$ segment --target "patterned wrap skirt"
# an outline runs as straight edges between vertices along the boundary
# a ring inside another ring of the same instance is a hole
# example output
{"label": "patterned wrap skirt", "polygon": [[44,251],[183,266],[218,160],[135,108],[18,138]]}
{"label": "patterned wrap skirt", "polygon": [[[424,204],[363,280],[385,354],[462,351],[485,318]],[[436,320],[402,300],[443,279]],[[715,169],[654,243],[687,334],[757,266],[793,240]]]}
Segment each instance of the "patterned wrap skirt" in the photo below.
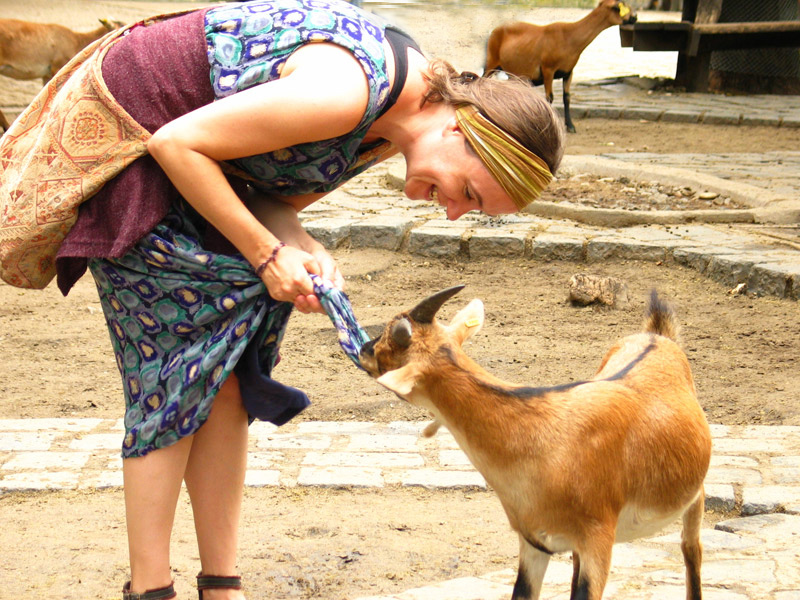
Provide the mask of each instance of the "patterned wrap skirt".
{"label": "patterned wrap skirt", "polygon": [[270,375],[279,357],[279,349],[293,305],[272,299],[248,262],[240,255],[225,255],[204,250],[198,225],[204,221],[187,205],[178,205],[148,234],[121,258],[90,259],[89,266],[96,282],[118,366],[122,376],[126,407],[122,457],[140,457],[155,449],[166,447],[197,431],[209,415],[214,397],[232,371],[237,374],[245,408],[251,417],[282,425],[309,405],[308,397],[301,391],[273,380]]}

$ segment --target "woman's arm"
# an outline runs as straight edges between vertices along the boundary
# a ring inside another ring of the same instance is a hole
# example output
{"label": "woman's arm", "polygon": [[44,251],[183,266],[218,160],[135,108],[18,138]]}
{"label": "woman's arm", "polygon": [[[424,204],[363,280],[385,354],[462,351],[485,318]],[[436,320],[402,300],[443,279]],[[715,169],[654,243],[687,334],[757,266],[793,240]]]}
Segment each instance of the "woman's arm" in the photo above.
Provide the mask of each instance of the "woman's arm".
{"label": "woman's arm", "polygon": [[[295,208],[293,216],[282,210],[264,221],[271,225],[266,228],[234,192],[219,166],[219,162],[280,149],[302,143],[335,137],[351,131],[360,121],[367,107],[368,91],[366,77],[360,65],[348,51],[330,44],[310,44],[296,51],[285,65],[280,79],[253,87],[189,113],[165,125],[154,134],[147,148],[167,174],[180,193],[198,212],[231,241],[254,267],[266,261],[282,238],[278,230],[292,238],[284,241],[291,246],[280,250],[262,276],[271,296],[277,300],[294,301],[299,309],[322,310],[315,296],[308,273],[323,274],[319,260],[305,248],[319,249],[295,229],[300,227]],[[279,214],[289,219],[285,227],[277,223]]]}
{"label": "woman's arm", "polygon": [[[251,189],[246,199],[246,206],[259,222],[284,243],[304,251],[314,258],[319,269],[318,274],[330,281],[337,287],[341,289],[344,285],[344,279],[335,262],[323,245],[312,237],[302,226],[299,219],[299,211],[303,208],[324,196],[326,194],[316,194],[288,197],[272,197]],[[297,306],[301,311],[308,307],[301,305]]]}

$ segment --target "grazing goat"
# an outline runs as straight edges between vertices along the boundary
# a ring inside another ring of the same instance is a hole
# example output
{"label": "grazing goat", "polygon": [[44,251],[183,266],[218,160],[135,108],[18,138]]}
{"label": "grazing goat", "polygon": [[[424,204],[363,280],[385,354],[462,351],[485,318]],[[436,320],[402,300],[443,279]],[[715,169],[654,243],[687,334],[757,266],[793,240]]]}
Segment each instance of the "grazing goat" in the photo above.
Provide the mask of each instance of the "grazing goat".
{"label": "grazing goat", "polygon": [[628,5],[618,0],[601,0],[596,8],[580,21],[569,23],[559,22],[541,26],[523,22],[511,22],[499,26],[492,31],[488,39],[484,75],[489,76],[500,70],[530,80],[533,86],[544,84],[546,97],[553,103],[553,78],[563,78],[564,119],[568,132],[576,132],[569,112],[571,83],[574,68],[582,52],[600,32],[612,26],[636,21],[636,14]]}
{"label": "grazing goat", "polygon": [[[83,33],[75,32],[61,25],[36,23],[13,19],[0,19],[0,75],[20,80],[42,79],[43,84],[47,83],[72,57],[90,43],[98,39],[110,31],[123,26],[122,22],[100,19],[102,26],[95,30]],[[0,127],[7,131],[9,125],[4,115],[0,111]]]}
{"label": "grazing goat", "polygon": [[652,292],[642,332],[619,340],[604,357],[598,372],[586,381],[551,387],[527,387],[509,384],[487,373],[464,353],[460,345],[482,327],[484,306],[476,298],[445,326],[434,318],[442,304],[464,286],[438,292],[388,323],[381,336],[367,343],[360,352],[360,363],[379,383],[411,403],[428,409],[449,431],[498,496],[520,541],[519,569],[512,600],[537,600],[551,553],[571,551],[573,559],[572,600],[600,600],[608,576],[613,544],[653,534],[682,516],[683,530],[681,547],[686,565],[687,600],[700,600],[702,549],[699,536],[704,509],[703,481],[710,461],[711,439],[708,425],[697,398],[688,360],[676,342],[678,325],[672,309]]}

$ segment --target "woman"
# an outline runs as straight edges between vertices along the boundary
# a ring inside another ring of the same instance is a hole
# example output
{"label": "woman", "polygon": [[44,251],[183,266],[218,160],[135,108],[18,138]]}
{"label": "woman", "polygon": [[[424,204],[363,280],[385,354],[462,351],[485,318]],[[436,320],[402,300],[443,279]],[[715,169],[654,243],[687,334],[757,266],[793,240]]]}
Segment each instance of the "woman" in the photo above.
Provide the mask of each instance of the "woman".
{"label": "woman", "polygon": [[60,248],[57,263],[59,288],[66,294],[88,265],[97,283],[126,393],[123,467],[131,572],[123,593],[125,600],[175,598],[169,559],[170,534],[182,481],[186,483],[193,509],[201,562],[198,589],[205,600],[244,598],[236,568],[237,534],[245,473],[248,424],[255,416],[282,425],[309,403],[304,394],[269,379],[289,311],[323,312],[309,275],[315,274],[341,288],[343,279],[332,256],[299,225],[298,212],[364,169],[399,152],[407,162],[405,194],[413,199],[426,199],[445,207],[450,220],[474,209],[493,215],[515,212],[537,197],[560,164],[563,128],[551,108],[528,85],[456,74],[447,63],[426,60],[412,41],[374,16],[338,0],[256,0],[199,10],[131,28],[106,54],[101,71],[111,96],[152,135],[147,152],[82,205],[79,218]]}

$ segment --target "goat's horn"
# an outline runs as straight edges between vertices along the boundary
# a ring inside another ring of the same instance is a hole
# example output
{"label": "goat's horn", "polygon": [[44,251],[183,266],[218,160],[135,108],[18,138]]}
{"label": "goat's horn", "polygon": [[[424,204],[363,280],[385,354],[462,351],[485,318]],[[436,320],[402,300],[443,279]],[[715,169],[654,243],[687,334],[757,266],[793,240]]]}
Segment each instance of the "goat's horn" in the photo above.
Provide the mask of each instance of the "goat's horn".
{"label": "goat's horn", "polygon": [[412,333],[411,323],[408,319],[404,318],[398,321],[392,326],[391,333],[391,337],[394,343],[403,348],[407,348],[410,344]]}
{"label": "goat's horn", "polygon": [[434,317],[437,312],[445,302],[461,290],[466,286],[462,284],[438,292],[430,296],[423,300],[409,312],[409,316],[415,321],[419,323],[432,323]]}

